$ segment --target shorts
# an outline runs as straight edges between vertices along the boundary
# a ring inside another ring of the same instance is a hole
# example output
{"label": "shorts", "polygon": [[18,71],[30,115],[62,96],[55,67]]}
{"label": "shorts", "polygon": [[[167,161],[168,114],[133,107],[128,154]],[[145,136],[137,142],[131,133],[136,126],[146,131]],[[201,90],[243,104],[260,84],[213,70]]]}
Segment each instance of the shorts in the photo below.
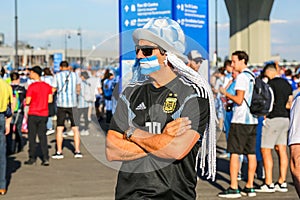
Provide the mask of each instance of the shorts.
{"label": "shorts", "polygon": [[255,154],[256,150],[256,129],[257,125],[255,124],[247,125],[249,124],[238,124],[232,123],[230,127],[230,129],[227,144],[227,152],[231,153],[248,155],[249,154]]}
{"label": "shorts", "polygon": [[97,95],[96,98],[95,103],[95,107],[100,107],[101,104],[104,104],[104,99],[102,95]]}
{"label": "shorts", "polygon": [[67,108],[59,107],[57,109],[57,126],[64,126],[65,124],[65,120],[68,119],[69,119],[71,123],[71,127],[77,126],[79,125],[78,114],[78,109],[75,107],[71,108]]}
{"label": "shorts", "polygon": [[281,117],[278,117],[274,118],[267,118],[265,119],[263,124],[262,133],[261,148],[269,148],[273,149],[275,145],[287,145],[287,138],[289,126],[289,118]]}

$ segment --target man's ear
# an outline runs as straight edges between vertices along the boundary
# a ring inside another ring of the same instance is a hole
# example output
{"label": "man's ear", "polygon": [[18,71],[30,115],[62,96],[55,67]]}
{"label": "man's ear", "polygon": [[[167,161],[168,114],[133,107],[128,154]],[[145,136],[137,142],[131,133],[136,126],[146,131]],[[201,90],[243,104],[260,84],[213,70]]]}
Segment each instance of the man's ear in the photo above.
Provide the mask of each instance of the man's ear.
{"label": "man's ear", "polygon": [[192,63],[192,61],[190,60],[188,60],[187,66],[191,67]]}

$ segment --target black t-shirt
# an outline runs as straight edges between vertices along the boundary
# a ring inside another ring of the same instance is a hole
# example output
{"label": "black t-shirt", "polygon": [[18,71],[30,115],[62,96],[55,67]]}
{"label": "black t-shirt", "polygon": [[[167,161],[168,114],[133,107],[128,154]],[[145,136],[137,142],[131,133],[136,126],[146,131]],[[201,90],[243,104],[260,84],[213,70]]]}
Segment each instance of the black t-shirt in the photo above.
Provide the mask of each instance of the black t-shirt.
{"label": "black t-shirt", "polygon": [[284,117],[289,117],[289,112],[286,108],[286,104],[290,95],[292,95],[292,88],[290,84],[284,79],[279,77],[276,77],[269,81],[268,83],[271,87],[273,89],[274,95],[274,100],[273,109],[271,113],[267,116],[267,118]]}
{"label": "black t-shirt", "polygon": [[[160,88],[155,88],[151,82],[146,82],[140,85],[131,86],[127,87],[119,99],[115,114],[111,122],[110,129],[123,133],[129,128],[129,124],[131,120],[134,126],[154,134],[160,134],[167,123],[179,117],[188,117],[192,122],[192,129],[196,130],[201,136],[204,132],[209,119],[209,105],[206,92],[203,88],[199,88],[194,84],[188,80],[182,77],[177,77],[165,86]],[[130,161],[124,161],[119,172],[118,181],[116,188],[116,199],[195,199],[196,195],[195,191],[196,183],[195,161],[200,144],[198,142],[187,155],[182,160],[172,160],[159,158],[149,153],[146,157]]]}
{"label": "black t-shirt", "polygon": [[16,106],[16,110],[13,112],[17,112],[18,110],[22,113],[24,113],[24,101],[26,97],[26,91],[25,87],[20,85],[16,85],[12,84],[11,87],[12,85],[13,94],[15,97],[17,101]]}

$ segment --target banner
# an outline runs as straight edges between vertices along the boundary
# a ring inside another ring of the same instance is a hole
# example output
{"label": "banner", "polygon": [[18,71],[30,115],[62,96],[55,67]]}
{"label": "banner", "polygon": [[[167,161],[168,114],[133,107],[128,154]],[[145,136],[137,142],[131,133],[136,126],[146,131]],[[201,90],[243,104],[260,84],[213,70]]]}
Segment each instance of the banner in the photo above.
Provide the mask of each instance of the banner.
{"label": "banner", "polygon": [[177,21],[181,26],[186,36],[186,49],[185,53],[186,55],[192,50],[198,50],[205,60],[201,65],[200,70],[203,75],[208,78],[209,74],[209,55],[208,57],[209,47],[208,22],[208,0],[177,0],[173,1],[169,0],[119,0],[119,16],[120,62],[120,72],[121,76],[130,73],[132,65],[134,64],[135,58],[135,46],[132,37],[132,33],[135,29],[143,27],[151,18],[171,18]]}
{"label": "banner", "polygon": [[62,53],[54,53],[53,57],[54,61],[54,70],[53,68],[54,73],[61,71],[60,70],[60,63],[62,60],[62,56],[63,58]]}

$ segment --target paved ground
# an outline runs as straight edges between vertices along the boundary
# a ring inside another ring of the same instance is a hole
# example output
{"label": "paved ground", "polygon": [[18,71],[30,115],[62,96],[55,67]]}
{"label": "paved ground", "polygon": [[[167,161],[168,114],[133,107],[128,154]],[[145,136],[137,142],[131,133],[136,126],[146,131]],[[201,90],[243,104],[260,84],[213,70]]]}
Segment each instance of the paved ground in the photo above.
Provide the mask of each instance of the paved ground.
{"label": "paved ground", "polygon": [[[13,155],[8,158],[8,176],[9,182],[7,195],[0,197],[1,199],[14,200],[97,200],[109,200],[114,199],[114,189],[116,182],[117,171],[119,164],[112,165],[105,160],[104,147],[104,137],[105,123],[102,123],[102,129],[95,121],[90,126],[90,135],[86,136],[82,136],[82,152],[84,155],[84,159],[74,159],[72,154],[73,148],[73,141],[72,137],[65,138],[64,145],[64,152],[65,158],[62,160],[50,160],[50,167],[45,167],[40,165],[41,161],[39,159],[36,165],[30,166],[22,165],[27,158],[27,144],[23,152]],[[197,199],[218,199],[217,194],[223,189],[228,187],[229,181],[228,169],[229,159],[217,159],[218,169],[217,179],[214,183],[206,180],[200,179],[197,186]],[[258,194],[253,199],[273,199],[298,199],[293,185],[292,184],[290,173],[288,173],[288,183],[289,193]],[[49,150],[52,155],[55,151],[55,136],[48,136]],[[226,146],[223,133],[218,140],[218,151]],[[277,160],[275,160],[274,176],[278,176],[278,167]],[[245,182],[240,180],[240,186],[243,187]],[[255,180],[255,184],[260,184],[261,180]],[[244,196],[243,199],[249,199]]]}

